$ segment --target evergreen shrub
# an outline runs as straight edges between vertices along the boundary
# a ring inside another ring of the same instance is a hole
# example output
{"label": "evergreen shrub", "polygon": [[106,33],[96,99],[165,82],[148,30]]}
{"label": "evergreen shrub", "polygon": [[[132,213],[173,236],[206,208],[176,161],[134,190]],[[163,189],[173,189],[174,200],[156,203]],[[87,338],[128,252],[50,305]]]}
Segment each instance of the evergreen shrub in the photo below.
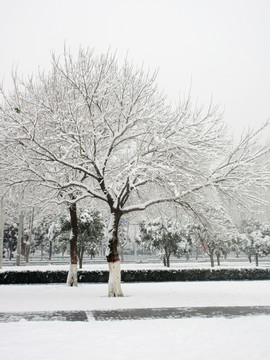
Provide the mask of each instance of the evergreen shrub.
{"label": "evergreen shrub", "polygon": [[[270,280],[270,269],[266,268],[244,268],[236,269],[232,268],[226,269],[223,268],[219,269],[178,269],[136,270],[122,270],[122,282],[151,282],[186,281],[211,281],[256,280]],[[58,283],[65,283],[67,278],[67,271],[63,270],[49,271],[33,271],[29,270],[23,271],[18,271],[0,270],[0,284],[35,284]],[[82,283],[104,283],[108,282],[109,272],[105,271],[78,270],[78,281]]]}

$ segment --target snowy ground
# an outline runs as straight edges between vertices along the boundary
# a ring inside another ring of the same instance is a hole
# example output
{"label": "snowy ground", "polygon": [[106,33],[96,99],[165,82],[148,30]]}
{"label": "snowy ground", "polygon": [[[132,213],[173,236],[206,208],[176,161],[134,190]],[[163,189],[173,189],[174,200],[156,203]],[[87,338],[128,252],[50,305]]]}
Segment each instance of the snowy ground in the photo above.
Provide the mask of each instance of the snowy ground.
{"label": "snowy ground", "polygon": [[115,309],[138,308],[147,308],[195,306],[270,306],[270,281],[228,281],[226,282],[178,282],[156,283],[126,283],[121,285],[125,296],[122,298],[107,298],[107,284],[81,284],[76,288],[72,287],[68,287],[64,284],[44,285],[0,285],[0,312],[28,311],[73,310]]}
{"label": "snowy ground", "polygon": [[[190,262],[172,263],[171,264],[170,268],[164,267],[163,262],[157,263],[125,263],[121,264],[121,270],[136,270],[159,269],[163,270],[178,269],[192,269],[196,268],[201,269],[210,269],[211,267],[209,261],[202,262],[188,261]],[[63,265],[32,265],[30,262],[30,266],[26,266],[23,262],[20,266],[6,266],[4,265],[0,272],[7,271],[33,271],[64,270],[69,271],[69,264]],[[223,261],[220,266],[215,266],[214,269],[229,268],[257,268],[254,262],[250,263],[247,261],[232,261]],[[108,263],[93,263],[91,264],[84,264],[82,271],[97,270],[108,270]],[[261,262],[259,267],[264,269],[270,267],[270,260],[268,261]]]}
{"label": "snowy ground", "polygon": [[[83,322],[17,322],[0,324],[0,349],[1,359],[10,360],[16,359],[31,360],[67,360],[77,358],[83,360],[95,359],[102,360],[140,359],[155,360],[180,358],[184,360],[228,360],[269,360],[269,350],[270,316],[250,316],[231,319],[219,318],[206,319],[202,318],[118,321],[99,322],[95,321]],[[82,284],[77,288],[71,288],[64,285],[0,285],[0,312],[31,311],[117,309],[154,307],[211,306],[270,306],[270,281],[247,281],[243,282],[195,282],[147,283],[127,283],[122,285],[125,298],[107,298],[107,284]]]}

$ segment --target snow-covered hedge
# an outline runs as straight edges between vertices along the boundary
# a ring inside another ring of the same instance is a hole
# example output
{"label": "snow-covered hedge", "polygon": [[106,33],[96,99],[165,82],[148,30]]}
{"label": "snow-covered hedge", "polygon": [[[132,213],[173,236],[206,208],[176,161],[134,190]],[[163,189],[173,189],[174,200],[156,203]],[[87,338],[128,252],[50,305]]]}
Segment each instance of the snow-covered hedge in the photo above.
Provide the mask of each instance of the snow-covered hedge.
{"label": "snow-covered hedge", "polygon": [[[60,283],[65,283],[67,280],[68,271],[64,270],[49,270],[45,271],[43,270],[37,271],[39,270],[12,271],[9,270],[5,271],[0,271],[0,284],[29,284]],[[79,282],[107,282],[109,277],[108,271],[78,271],[78,278]]]}
{"label": "snow-covered hedge", "polygon": [[[234,268],[226,269],[223,268],[219,269],[186,269],[142,270],[122,270],[122,282],[154,282],[177,281],[213,281],[236,280],[270,280],[270,269],[260,268]],[[62,283],[66,282],[67,276],[67,271],[63,270],[45,271],[28,270],[24,271],[2,271],[0,273],[0,284],[26,284],[49,283]],[[84,270],[82,271],[78,271],[78,278],[79,282],[88,282],[92,283],[99,282],[103,283],[108,281],[108,271],[92,271]]]}
{"label": "snow-covered hedge", "polygon": [[192,269],[170,270],[130,270],[122,272],[122,280],[128,282],[136,281],[141,282],[145,282],[149,281],[153,282],[174,281],[206,281],[241,280],[259,280],[270,279],[270,269],[254,269],[247,268],[235,269],[231,268],[229,269]]}

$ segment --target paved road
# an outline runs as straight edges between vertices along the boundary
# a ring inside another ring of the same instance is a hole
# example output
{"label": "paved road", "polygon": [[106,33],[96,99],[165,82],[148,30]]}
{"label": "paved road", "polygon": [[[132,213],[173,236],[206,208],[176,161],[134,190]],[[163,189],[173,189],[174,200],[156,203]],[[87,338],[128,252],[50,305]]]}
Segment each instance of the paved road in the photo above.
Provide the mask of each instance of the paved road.
{"label": "paved road", "polygon": [[80,311],[57,311],[35,312],[24,312],[0,313],[0,322],[36,321],[77,321],[81,322],[98,321],[132,320],[153,319],[179,319],[196,317],[205,318],[221,317],[228,318],[233,318],[247,316],[270,315],[270,306],[241,306],[237,307],[200,307],[154,308],[132,309],[106,310]]}

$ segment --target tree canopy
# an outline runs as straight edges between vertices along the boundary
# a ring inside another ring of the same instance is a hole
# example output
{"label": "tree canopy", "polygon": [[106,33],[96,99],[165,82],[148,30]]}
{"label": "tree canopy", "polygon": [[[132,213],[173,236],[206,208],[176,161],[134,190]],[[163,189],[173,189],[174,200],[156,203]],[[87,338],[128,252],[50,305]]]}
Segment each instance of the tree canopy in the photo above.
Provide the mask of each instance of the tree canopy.
{"label": "tree canopy", "polygon": [[0,142],[1,166],[0,171],[1,183],[5,188],[22,184],[33,187],[36,196],[45,188],[47,202],[74,204],[86,198],[95,199],[107,206],[111,214],[110,228],[108,234],[107,261],[113,263],[119,259],[117,248],[118,238],[118,227],[121,216],[130,212],[142,211],[153,205],[165,203],[176,204],[192,214],[196,214],[198,207],[202,208],[208,197],[228,199],[238,205],[250,206],[256,200],[256,189],[269,184],[269,173],[260,158],[270,150],[256,141],[260,131],[249,132],[235,145],[225,129],[224,122],[218,108],[214,106],[193,106],[190,96],[173,107],[158,87],[155,72],[151,73],[127,60],[119,64],[115,55],[110,52],[96,56],[93,51],[81,49],[75,59],[66,48],[62,57],[52,56],[52,68],[50,72],[40,72],[35,76],[22,80],[14,73],[14,90],[8,95],[1,89],[0,121],[1,129]]}

